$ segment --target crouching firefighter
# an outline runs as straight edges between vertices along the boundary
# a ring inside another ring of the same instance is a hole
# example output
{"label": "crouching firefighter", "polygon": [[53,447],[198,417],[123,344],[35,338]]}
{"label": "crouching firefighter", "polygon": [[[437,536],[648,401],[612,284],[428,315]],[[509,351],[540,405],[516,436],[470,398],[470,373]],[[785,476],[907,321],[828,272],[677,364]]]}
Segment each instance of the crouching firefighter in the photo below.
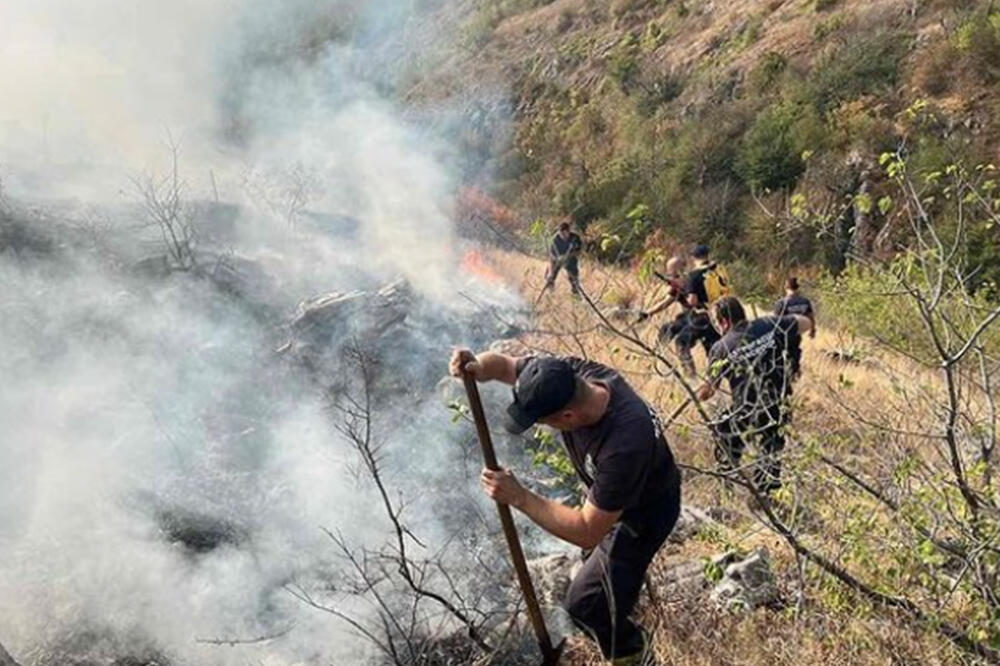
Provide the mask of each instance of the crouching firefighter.
{"label": "crouching firefighter", "polygon": [[480,382],[500,381],[514,386],[512,403],[508,408],[508,430],[520,434],[538,422],[560,430],[567,453],[576,472],[588,490],[582,507],[576,508],[542,497],[523,487],[509,470],[483,470],[481,480],[485,493],[495,500],[513,506],[550,533],[589,552],[584,565],[570,585],[564,605],[574,623],[596,641],[605,657],[620,665],[643,663],[649,650],[647,633],[629,617],[637,601],[650,562],[677,522],[681,501],[680,474],[664,436],[658,416],[615,370],[595,362],[566,357],[514,357],[488,351],[474,357],[470,351],[455,351],[449,364],[452,375],[460,376],[463,368]]}
{"label": "crouching firefighter", "polygon": [[699,390],[699,399],[706,400],[713,395],[723,379],[728,381],[733,404],[711,425],[716,438],[715,455],[721,471],[728,472],[738,468],[747,443],[753,443],[759,450],[752,481],[760,492],[769,493],[781,487],[781,464],[778,456],[785,444],[785,429],[790,420],[790,402],[793,381],[799,376],[801,357],[801,333],[810,329],[809,319],[797,316],[767,316],[748,322],[743,306],[736,297],[728,296],[719,300],[714,307],[715,320],[724,336],[710,349],[708,379]]}
{"label": "crouching firefighter", "polygon": [[678,288],[683,310],[675,320],[660,329],[660,342],[673,341],[685,372],[690,377],[696,376],[696,369],[692,354],[693,347],[700,342],[704,348],[706,356],[720,337],[712,323],[708,310],[711,305],[724,296],[732,295],[732,288],[725,270],[717,263],[709,259],[709,248],[703,244],[692,248],[691,255],[696,265],[688,274],[683,286]]}

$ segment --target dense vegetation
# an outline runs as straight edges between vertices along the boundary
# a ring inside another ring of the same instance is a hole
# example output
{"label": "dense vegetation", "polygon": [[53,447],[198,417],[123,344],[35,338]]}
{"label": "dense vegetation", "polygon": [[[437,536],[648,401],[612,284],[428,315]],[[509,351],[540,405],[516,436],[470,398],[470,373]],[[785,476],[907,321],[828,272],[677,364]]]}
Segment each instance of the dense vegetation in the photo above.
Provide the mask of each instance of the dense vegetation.
{"label": "dense vegetation", "polygon": [[[990,165],[1000,142],[995,119],[1000,108],[1000,10],[990,2],[963,0],[874,1],[802,0],[721,3],[704,0],[510,1],[478,3],[465,19],[465,37],[476,54],[473,66],[506,78],[513,91],[513,139],[490,162],[491,193],[526,219],[566,216],[585,229],[596,253],[610,259],[640,260],[646,251],[699,240],[711,243],[723,256],[765,268],[758,276],[774,284],[789,266],[813,266],[841,272],[849,257],[887,259],[900,245],[892,218],[899,213],[884,199],[891,184],[878,160],[886,152],[904,157],[918,179],[943,171],[955,163]],[[965,251],[985,268],[977,277],[984,285],[997,279],[996,259],[983,249],[996,233],[993,229],[974,232]]]}

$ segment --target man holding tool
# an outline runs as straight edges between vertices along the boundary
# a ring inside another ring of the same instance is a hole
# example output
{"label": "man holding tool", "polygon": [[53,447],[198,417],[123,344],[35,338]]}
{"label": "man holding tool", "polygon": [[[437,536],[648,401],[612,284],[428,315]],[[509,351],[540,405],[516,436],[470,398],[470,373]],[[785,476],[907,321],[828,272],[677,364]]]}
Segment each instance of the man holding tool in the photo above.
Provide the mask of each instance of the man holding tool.
{"label": "man holding tool", "polygon": [[570,586],[564,606],[576,625],[596,639],[604,656],[621,665],[642,663],[649,644],[645,632],[628,617],[637,602],[649,563],[676,523],[680,509],[680,475],[655,412],[647,405],[615,370],[595,362],[563,357],[514,357],[488,351],[475,356],[468,350],[455,351],[449,369],[454,376],[472,376],[480,382],[497,380],[514,386],[512,403],[508,408],[508,430],[519,433],[540,422],[561,431],[569,458],[588,491],[582,507],[575,508],[541,497],[522,486],[510,471],[484,469],[480,480],[487,494],[499,502],[515,507],[548,532],[590,552],[584,565]]}
{"label": "man holding tool", "polygon": [[732,292],[725,270],[715,262],[709,259],[709,248],[704,245],[698,245],[692,249],[691,255],[695,263],[694,267],[688,274],[682,287],[677,287],[679,299],[684,309],[674,321],[660,329],[660,342],[674,341],[685,372],[690,377],[698,376],[691,350],[700,341],[707,355],[711,348],[720,338],[711,321],[707,310],[716,300]]}
{"label": "man holding tool", "polygon": [[569,223],[564,222],[559,225],[558,231],[553,237],[549,249],[550,265],[546,275],[546,281],[543,291],[553,288],[557,277],[561,269],[565,268],[571,287],[573,296],[580,296],[578,257],[582,249],[582,240],[579,234],[572,231]]}

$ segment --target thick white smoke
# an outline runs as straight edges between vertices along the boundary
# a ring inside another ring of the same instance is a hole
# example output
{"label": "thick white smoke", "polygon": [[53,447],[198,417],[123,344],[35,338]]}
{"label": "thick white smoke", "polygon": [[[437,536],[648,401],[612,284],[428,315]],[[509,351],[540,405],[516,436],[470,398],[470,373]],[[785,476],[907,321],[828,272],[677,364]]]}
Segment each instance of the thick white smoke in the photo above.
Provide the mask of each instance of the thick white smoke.
{"label": "thick white smoke", "polygon": [[[385,528],[369,487],[349,473],[356,461],[315,388],[274,358],[277,313],[289,316],[296,302],[321,292],[369,287],[402,275],[435,307],[462,302],[450,292],[461,283],[449,210],[453,180],[433,136],[406,122],[376,88],[394,75],[384,42],[404,34],[409,8],[395,2],[243,1],[8,0],[0,4],[0,171],[18,214],[55,237],[47,259],[0,252],[0,564],[0,640],[25,662],[42,661],[62,642],[87,630],[160,652],[176,664],[347,663],[367,649],[337,622],[289,597],[282,586],[339,565],[321,526],[343,530],[355,544],[375,544]],[[155,229],[144,229],[130,177],[170,172],[169,134],[177,144],[184,197],[234,203],[237,214],[211,249],[252,263],[270,316],[220,295],[198,278],[179,275],[158,282],[139,279],[123,266],[161,248]],[[387,408],[387,474],[421,487],[407,472],[419,471],[431,488],[461,493],[473,483],[444,481],[456,442],[439,404],[412,396]],[[164,515],[206,515],[230,529],[223,546],[197,556],[164,538]],[[415,504],[410,517],[433,538],[446,535],[429,499]],[[237,648],[199,643],[197,639],[270,635],[280,638]],[[417,333],[432,348],[441,347],[440,332]],[[328,43],[316,36],[342,30],[346,37]],[[418,358],[414,365],[443,365],[444,358]],[[49,209],[49,228],[37,211]]]}

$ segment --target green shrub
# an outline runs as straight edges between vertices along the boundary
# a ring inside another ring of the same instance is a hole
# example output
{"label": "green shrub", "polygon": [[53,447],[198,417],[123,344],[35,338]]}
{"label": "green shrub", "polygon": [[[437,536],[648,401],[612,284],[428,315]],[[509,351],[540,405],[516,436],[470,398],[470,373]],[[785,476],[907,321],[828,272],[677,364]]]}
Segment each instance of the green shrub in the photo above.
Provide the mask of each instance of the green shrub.
{"label": "green shrub", "polygon": [[767,51],[760,59],[756,66],[751,73],[749,78],[752,88],[758,92],[764,92],[770,89],[786,70],[788,63],[787,59],[783,54],[773,51]]}
{"label": "green shrub", "polygon": [[726,270],[737,295],[745,302],[754,303],[768,303],[773,299],[774,291],[768,282],[766,272],[761,270],[760,266],[756,260],[740,257],[724,262]]}
{"label": "green shrub", "polygon": [[557,195],[556,204],[561,214],[567,215],[580,226],[585,226],[593,220],[609,216],[622,206],[625,198],[635,183],[635,165],[628,159],[620,159],[611,162],[595,174],[581,182],[565,188]]}
{"label": "green shrub", "polygon": [[977,73],[989,82],[997,81],[1000,77],[1000,13],[986,14],[978,11],[974,16],[960,26],[954,36],[954,45],[967,61],[971,63]]}
{"label": "green shrub", "polygon": [[637,102],[637,109],[643,116],[651,116],[662,106],[674,100],[683,92],[684,82],[679,78],[671,74],[666,74],[657,78],[649,84],[642,85],[642,92]]}
{"label": "green shrub", "polygon": [[[914,299],[901,290],[898,276],[915,270],[910,264],[912,257],[900,257],[888,265],[869,267],[853,264],[836,278],[826,276],[819,281],[819,300],[822,313],[853,334],[877,339],[884,344],[914,357],[931,361],[938,359],[936,352]],[[986,300],[987,294],[981,294],[972,308],[957,295],[945,296],[939,306],[941,313],[964,329],[963,334],[968,335],[975,329],[978,313],[992,309]],[[993,327],[983,339],[986,349],[993,354],[1000,350],[1000,329]]]}
{"label": "green shrub", "polygon": [[630,34],[622,38],[617,45],[608,62],[608,74],[619,86],[622,91],[628,92],[640,72],[639,59],[639,41],[634,35]]}
{"label": "green shrub", "polygon": [[843,13],[839,13],[833,15],[826,19],[821,21],[814,26],[813,34],[817,41],[821,41],[842,28],[848,23]]}
{"label": "green shrub", "polygon": [[743,139],[737,161],[737,170],[741,177],[754,189],[773,190],[792,188],[805,169],[805,164],[802,156],[804,151],[817,149],[815,145],[809,145],[810,137],[809,125],[814,125],[817,121],[804,106],[785,102],[771,106],[760,113]]}
{"label": "green shrub", "polygon": [[807,100],[823,113],[844,101],[852,100],[864,95],[891,89],[898,82],[900,62],[908,49],[908,39],[899,33],[878,33],[859,41],[850,41],[840,48],[824,57],[816,64],[804,91]]}

